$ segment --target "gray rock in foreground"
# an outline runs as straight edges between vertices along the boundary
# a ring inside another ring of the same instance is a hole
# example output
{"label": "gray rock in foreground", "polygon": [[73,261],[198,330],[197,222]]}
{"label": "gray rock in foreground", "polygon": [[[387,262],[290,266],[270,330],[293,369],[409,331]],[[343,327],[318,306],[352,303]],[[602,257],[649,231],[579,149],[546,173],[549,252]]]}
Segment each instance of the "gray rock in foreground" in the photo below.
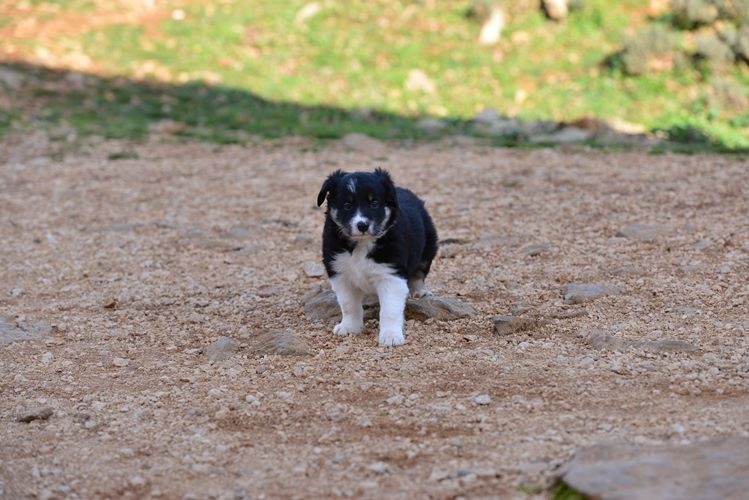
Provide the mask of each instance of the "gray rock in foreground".
{"label": "gray rock in foreground", "polygon": [[560,480],[587,497],[605,499],[672,499],[677,500],[735,498],[745,498],[749,487],[749,437],[730,437],[716,440],[685,445],[651,446],[638,446],[623,444],[606,444],[596,445],[579,451],[570,462],[561,469]]}
{"label": "gray rock in foreground", "polygon": [[577,304],[591,301],[601,297],[620,294],[621,290],[617,287],[609,285],[599,284],[581,284],[572,283],[563,286],[562,290],[565,304]]}
{"label": "gray rock in foreground", "polygon": [[52,408],[47,406],[42,407],[29,407],[21,409],[16,416],[16,421],[21,422],[28,423],[34,420],[45,420],[52,416],[54,412]]}
{"label": "gray rock in foreground", "polygon": [[36,340],[48,335],[51,331],[51,326],[43,322],[35,322],[23,321],[17,322],[6,317],[0,316],[0,345],[11,344],[9,343]]}
{"label": "gray rock in foreground", "polygon": [[248,350],[253,354],[274,354],[290,356],[302,356],[312,354],[311,348],[307,343],[290,332],[286,331],[265,331],[253,335],[248,341]]}
{"label": "gray rock in foreground", "polygon": [[545,321],[537,318],[533,318],[512,316],[496,316],[493,318],[494,328],[494,332],[500,335],[506,335],[514,333],[533,330],[534,329],[545,324]]}
{"label": "gray rock in foreground", "polygon": [[[407,299],[405,315],[407,319],[425,320],[431,318],[439,320],[451,320],[473,316],[475,312],[471,306],[455,298],[433,295],[429,295],[418,299]],[[311,321],[320,321],[339,320],[341,313],[334,292],[326,288],[314,288],[303,297],[305,314]],[[365,319],[376,318],[379,310],[376,301],[365,301]]]}
{"label": "gray rock in foreground", "polygon": [[210,359],[214,361],[224,361],[232,357],[236,353],[239,348],[239,342],[231,338],[223,336],[219,336],[218,339],[209,345],[203,348],[203,353]]}

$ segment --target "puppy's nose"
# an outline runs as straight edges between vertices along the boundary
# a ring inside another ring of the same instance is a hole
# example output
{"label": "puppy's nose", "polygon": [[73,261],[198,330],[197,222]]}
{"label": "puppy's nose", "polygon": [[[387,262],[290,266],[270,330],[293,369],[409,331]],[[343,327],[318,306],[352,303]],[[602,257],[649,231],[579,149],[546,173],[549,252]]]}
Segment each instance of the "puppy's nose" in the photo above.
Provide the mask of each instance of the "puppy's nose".
{"label": "puppy's nose", "polygon": [[359,221],[357,224],[357,229],[361,232],[363,233],[367,231],[369,225],[368,222],[364,221]]}

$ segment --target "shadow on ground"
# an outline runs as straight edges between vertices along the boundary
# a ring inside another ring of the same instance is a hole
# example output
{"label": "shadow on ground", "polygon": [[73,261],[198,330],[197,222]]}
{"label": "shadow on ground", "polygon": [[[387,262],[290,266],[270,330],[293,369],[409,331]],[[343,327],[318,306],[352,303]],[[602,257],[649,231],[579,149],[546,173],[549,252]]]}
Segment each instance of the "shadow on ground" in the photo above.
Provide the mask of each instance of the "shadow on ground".
{"label": "shadow on ground", "polygon": [[220,143],[244,142],[249,134],[270,137],[297,135],[323,139],[340,137],[348,133],[357,132],[383,139],[414,139],[471,132],[472,122],[458,119],[443,119],[444,129],[431,131],[419,124],[419,118],[412,118],[386,112],[363,109],[345,109],[329,106],[308,106],[292,103],[270,101],[245,90],[199,83],[178,85],[134,80],[122,77],[110,77],[53,69],[26,63],[0,63],[0,102],[6,101],[0,109],[0,133],[29,126],[72,127],[81,135],[96,134],[111,138],[140,138],[149,133],[149,128],[160,122],[174,122],[168,132]]}
{"label": "shadow on ground", "polygon": [[[45,129],[59,137],[97,135],[109,138],[137,139],[155,131],[219,143],[243,143],[253,136],[278,137],[292,135],[323,139],[338,138],[352,132],[366,134],[375,138],[405,140],[432,139],[450,135],[488,135],[477,128],[475,121],[456,118],[412,117],[369,109],[350,109],[321,105],[314,106],[268,100],[246,90],[197,82],[174,84],[135,80],[123,77],[103,77],[98,75],[49,68],[24,62],[0,62],[0,136],[13,130]],[[592,146],[645,146],[655,152],[669,150],[684,152],[738,152],[713,141],[696,129],[661,130],[664,140],[622,143],[589,139],[577,141]],[[522,133],[488,134],[491,143],[498,146],[547,146],[558,141],[531,141]],[[551,126],[551,130],[564,128],[565,124],[537,122]]]}

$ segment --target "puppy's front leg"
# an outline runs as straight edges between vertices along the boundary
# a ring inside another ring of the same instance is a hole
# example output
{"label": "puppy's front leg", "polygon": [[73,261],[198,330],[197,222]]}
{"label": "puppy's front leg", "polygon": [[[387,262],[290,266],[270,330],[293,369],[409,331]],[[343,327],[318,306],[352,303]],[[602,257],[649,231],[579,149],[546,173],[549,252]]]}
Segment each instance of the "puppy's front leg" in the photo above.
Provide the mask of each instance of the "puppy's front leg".
{"label": "puppy's front leg", "polygon": [[380,318],[379,345],[391,346],[400,345],[405,341],[403,332],[404,312],[406,300],[409,292],[408,285],[406,280],[397,276],[390,276],[377,283],[377,291],[380,307]]}
{"label": "puppy's front leg", "polygon": [[346,280],[340,276],[334,276],[331,280],[331,284],[342,312],[342,320],[333,329],[333,334],[344,336],[350,334],[360,333],[363,327],[363,303],[364,293]]}

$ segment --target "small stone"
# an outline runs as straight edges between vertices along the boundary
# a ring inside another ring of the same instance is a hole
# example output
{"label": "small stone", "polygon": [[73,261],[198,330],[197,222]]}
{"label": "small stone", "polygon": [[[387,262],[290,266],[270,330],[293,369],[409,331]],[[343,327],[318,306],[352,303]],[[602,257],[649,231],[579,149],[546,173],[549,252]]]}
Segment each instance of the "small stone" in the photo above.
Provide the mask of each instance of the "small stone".
{"label": "small stone", "polygon": [[553,243],[543,243],[537,244],[529,245],[521,249],[521,253],[526,256],[533,257],[538,256],[545,253],[550,253],[559,249],[557,245]]}
{"label": "small stone", "polygon": [[11,344],[9,343],[37,340],[49,335],[52,329],[50,325],[44,322],[33,322],[20,320],[17,322],[4,316],[0,316],[0,345]]}
{"label": "small stone", "polygon": [[588,344],[595,349],[623,350],[630,345],[622,339],[612,336],[600,333],[596,333],[589,336],[587,339]]}
{"label": "small stone", "polygon": [[562,286],[564,301],[567,304],[577,304],[587,302],[606,296],[620,294],[621,290],[617,287],[609,285],[599,284],[584,284],[573,283]]}
{"label": "small stone", "polygon": [[487,405],[491,403],[491,399],[489,395],[485,394],[480,394],[482,395],[478,395],[474,398],[474,402],[478,405]]}
{"label": "small stone", "polygon": [[386,398],[386,403],[390,405],[399,405],[403,403],[405,398],[401,395],[397,394],[393,396],[392,396],[387,399]]}
{"label": "small stone", "polygon": [[384,462],[380,461],[379,461],[371,464],[367,467],[369,470],[378,474],[384,474],[390,471],[389,465]]}
{"label": "small stone", "polygon": [[113,360],[113,365],[117,367],[125,367],[129,365],[130,361],[129,359],[119,357],[115,357]]}
{"label": "small stone", "polygon": [[496,316],[493,318],[494,328],[494,332],[500,335],[506,335],[525,331],[529,331],[539,327],[545,324],[545,321],[538,319],[513,316]]}
{"label": "small stone", "polygon": [[270,297],[279,295],[281,292],[279,288],[274,286],[264,286],[259,288],[257,292],[258,296],[263,297]]}
{"label": "small stone", "polygon": [[325,275],[325,269],[323,265],[317,262],[305,262],[304,266],[303,266],[305,274],[309,277],[319,277]]}
{"label": "small stone", "polygon": [[46,352],[42,355],[41,360],[42,364],[48,364],[52,361],[53,357],[53,353],[51,352]]}
{"label": "small stone", "polygon": [[660,236],[667,232],[667,228],[661,225],[641,224],[635,223],[637,224],[630,224],[625,226],[616,233],[616,236],[626,238],[647,242],[656,240]]}
{"label": "small stone", "polygon": [[103,308],[112,309],[116,308],[117,304],[117,299],[113,297],[109,297],[111,298],[106,299],[102,305]]}
{"label": "small stone", "polygon": [[134,488],[139,488],[145,486],[147,483],[146,479],[139,475],[134,475],[136,476],[131,477],[129,481],[129,485]]}
{"label": "small stone", "polygon": [[691,353],[699,351],[699,348],[687,342],[671,339],[659,339],[657,340],[644,340],[634,343],[633,346],[650,352],[671,353]]}
{"label": "small stone", "polygon": [[232,357],[239,349],[239,342],[231,338],[223,336],[221,336],[211,344],[203,348],[203,354],[207,356],[210,359],[217,362],[224,361]]}
{"label": "small stone", "polygon": [[52,416],[54,412],[52,408],[48,406],[42,407],[29,407],[21,409],[16,416],[16,421],[21,422],[28,423],[34,420],[46,420]]}
{"label": "small stone", "polygon": [[281,331],[274,330],[256,333],[247,340],[248,352],[258,355],[276,354],[290,356],[305,356],[313,354],[311,348],[304,340],[299,338],[292,333],[287,331]]}

